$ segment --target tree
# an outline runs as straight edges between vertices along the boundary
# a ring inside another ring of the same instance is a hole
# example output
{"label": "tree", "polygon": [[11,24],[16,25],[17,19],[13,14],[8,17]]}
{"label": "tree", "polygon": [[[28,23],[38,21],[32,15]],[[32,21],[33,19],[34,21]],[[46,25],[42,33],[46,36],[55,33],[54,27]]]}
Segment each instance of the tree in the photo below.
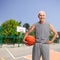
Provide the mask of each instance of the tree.
{"label": "tree", "polygon": [[21,23],[22,23],[20,20],[19,24],[21,27]]}
{"label": "tree", "polygon": [[26,28],[26,30],[28,30],[30,26],[28,23],[26,23],[22,26]]}
{"label": "tree", "polygon": [[50,40],[51,40],[54,35],[53,32],[50,31],[49,41]]}
{"label": "tree", "polygon": [[[27,23],[26,23],[22,26],[25,27],[27,31],[28,31],[28,30],[30,27],[31,26]],[[35,30],[34,30],[29,34],[35,37]]]}
{"label": "tree", "polygon": [[[16,30],[17,26],[20,26],[19,22],[15,21],[17,20],[10,19],[8,20],[3,23],[2,22],[2,26],[1,24],[3,30],[2,35],[5,36],[6,39],[7,36],[11,36],[9,37],[14,36],[18,36],[18,32]],[[11,40],[12,40],[12,39],[11,38]],[[5,41],[6,43],[6,40]]]}
{"label": "tree", "polygon": [[[53,32],[50,31],[49,41],[50,40],[51,40],[54,35]],[[54,41],[54,43],[58,43],[59,41],[59,37],[57,37]]]}
{"label": "tree", "polygon": [[21,25],[18,23],[20,22],[15,21],[17,20],[9,19],[11,20],[8,20],[3,23],[2,22],[3,34],[4,36],[8,36],[12,35],[17,34],[16,30],[17,26]]}

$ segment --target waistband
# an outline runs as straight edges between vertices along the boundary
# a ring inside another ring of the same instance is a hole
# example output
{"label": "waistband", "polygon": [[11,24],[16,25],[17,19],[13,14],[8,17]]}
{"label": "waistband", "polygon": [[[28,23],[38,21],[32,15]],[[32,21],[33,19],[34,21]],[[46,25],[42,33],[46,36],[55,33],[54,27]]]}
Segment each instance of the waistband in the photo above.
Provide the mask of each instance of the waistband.
{"label": "waistband", "polygon": [[46,42],[34,42],[36,43],[47,44]]}

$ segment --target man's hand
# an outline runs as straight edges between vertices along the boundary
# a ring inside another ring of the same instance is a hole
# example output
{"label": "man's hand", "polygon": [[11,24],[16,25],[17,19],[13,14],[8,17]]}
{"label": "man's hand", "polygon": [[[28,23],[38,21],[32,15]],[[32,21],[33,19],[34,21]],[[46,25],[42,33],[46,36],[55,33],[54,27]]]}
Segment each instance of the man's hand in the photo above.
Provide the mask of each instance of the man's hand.
{"label": "man's hand", "polygon": [[48,41],[47,44],[52,44],[54,42],[52,41]]}
{"label": "man's hand", "polygon": [[25,44],[25,45],[29,46],[27,41],[23,40],[23,41]]}
{"label": "man's hand", "polygon": [[24,40],[22,41],[27,44],[28,42]]}

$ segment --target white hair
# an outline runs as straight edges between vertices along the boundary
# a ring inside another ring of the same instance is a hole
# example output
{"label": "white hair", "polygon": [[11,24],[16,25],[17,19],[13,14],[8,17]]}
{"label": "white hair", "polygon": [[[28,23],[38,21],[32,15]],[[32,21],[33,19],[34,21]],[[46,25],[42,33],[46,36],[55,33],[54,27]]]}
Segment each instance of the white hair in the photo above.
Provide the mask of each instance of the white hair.
{"label": "white hair", "polygon": [[39,11],[39,13],[38,14],[44,13],[42,14],[46,15],[45,11]]}

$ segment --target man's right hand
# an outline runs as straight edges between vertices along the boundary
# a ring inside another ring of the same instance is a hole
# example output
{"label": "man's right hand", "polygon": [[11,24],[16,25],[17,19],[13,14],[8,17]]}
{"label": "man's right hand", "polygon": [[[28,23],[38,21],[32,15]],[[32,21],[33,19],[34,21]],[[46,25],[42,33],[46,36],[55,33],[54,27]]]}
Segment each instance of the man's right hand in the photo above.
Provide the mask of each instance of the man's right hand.
{"label": "man's right hand", "polygon": [[27,43],[27,41],[23,40],[24,43]]}

